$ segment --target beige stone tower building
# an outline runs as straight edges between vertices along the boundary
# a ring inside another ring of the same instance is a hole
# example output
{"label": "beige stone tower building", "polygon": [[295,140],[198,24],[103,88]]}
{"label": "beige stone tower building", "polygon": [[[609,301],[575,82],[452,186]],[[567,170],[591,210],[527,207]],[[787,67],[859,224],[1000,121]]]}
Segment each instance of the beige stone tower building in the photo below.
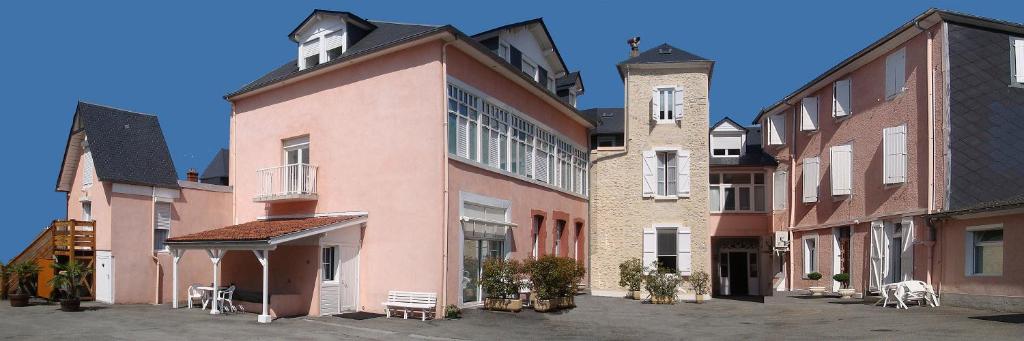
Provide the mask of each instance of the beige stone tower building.
{"label": "beige stone tower building", "polygon": [[638,54],[637,41],[631,41],[632,49],[631,58],[617,65],[625,87],[625,106],[622,115],[599,114],[598,119],[611,126],[621,126],[623,139],[612,138],[591,142],[597,148],[592,152],[591,215],[592,236],[591,271],[591,288],[594,295],[622,295],[626,290],[618,285],[618,265],[629,258],[640,257],[647,266],[656,261],[664,267],[673,269],[686,276],[700,270],[710,272],[708,217],[709,104],[708,95],[713,61],[664,44]]}

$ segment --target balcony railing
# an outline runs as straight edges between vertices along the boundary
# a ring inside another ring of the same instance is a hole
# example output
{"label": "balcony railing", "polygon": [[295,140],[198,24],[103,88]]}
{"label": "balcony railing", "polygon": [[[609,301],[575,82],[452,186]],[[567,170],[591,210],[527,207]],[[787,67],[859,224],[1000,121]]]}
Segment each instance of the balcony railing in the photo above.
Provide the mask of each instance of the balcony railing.
{"label": "balcony railing", "polygon": [[257,170],[258,187],[254,202],[273,202],[317,200],[317,166],[305,164],[293,164]]}

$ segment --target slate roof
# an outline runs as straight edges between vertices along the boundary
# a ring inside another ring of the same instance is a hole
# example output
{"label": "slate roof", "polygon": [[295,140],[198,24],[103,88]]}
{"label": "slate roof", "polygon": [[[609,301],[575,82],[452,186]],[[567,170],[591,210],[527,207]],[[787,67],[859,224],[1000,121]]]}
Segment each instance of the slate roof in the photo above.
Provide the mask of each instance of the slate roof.
{"label": "slate roof", "polygon": [[553,40],[547,27],[542,18],[536,18],[509,24],[490,29],[473,35],[472,38],[477,38],[504,29],[535,24],[540,25],[552,47],[553,51],[562,67],[566,71],[568,71],[568,67]]}
{"label": "slate roof", "polygon": [[221,148],[201,174],[200,179],[206,182],[207,179],[226,178],[230,175],[228,174],[229,160],[229,149]]}
{"label": "slate roof", "polygon": [[[580,111],[590,120],[596,122],[595,127],[591,132],[592,135],[599,134],[624,134],[624,108],[593,108]],[[602,117],[602,114],[611,114],[611,117]]]}
{"label": "slate roof", "polygon": [[298,69],[297,60],[292,60],[282,65],[231,93],[223,97],[228,98],[267,86],[280,81],[311,72],[367,54],[427,35],[451,28],[450,26],[440,26],[394,23],[375,21],[368,21],[377,27],[351,46],[339,57],[322,64],[302,70]]}
{"label": "slate roof", "polygon": [[[77,125],[73,123],[65,152],[65,162],[69,154],[67,148],[71,148],[71,140],[80,132],[84,132],[87,138],[98,180],[120,183],[168,188],[179,188],[177,181],[178,177],[168,148],[157,117],[110,107],[83,102],[78,102],[74,120],[81,130],[75,130]],[[58,176],[58,191],[64,170],[68,163],[64,162]],[[71,160],[77,166],[77,160]]]}
{"label": "slate roof", "polygon": [[298,32],[304,26],[318,14],[322,14],[335,15],[344,18],[346,22],[354,23],[364,28],[369,29],[375,28],[376,25],[350,12],[315,9],[312,13],[298,25],[289,35],[289,39],[295,41],[295,37]]}
{"label": "slate roof", "polygon": [[168,244],[196,242],[241,241],[266,241],[291,234],[326,226],[344,223],[366,218],[366,215],[348,215],[344,216],[317,217],[307,218],[289,219],[254,221],[205,231],[166,239]]}
{"label": "slate roof", "polygon": [[632,57],[617,64],[618,66],[629,64],[643,64],[666,63],[688,62],[695,61],[710,61],[709,59],[702,57],[681,49],[677,48],[666,43],[664,43],[655,47],[642,52],[635,57]]}

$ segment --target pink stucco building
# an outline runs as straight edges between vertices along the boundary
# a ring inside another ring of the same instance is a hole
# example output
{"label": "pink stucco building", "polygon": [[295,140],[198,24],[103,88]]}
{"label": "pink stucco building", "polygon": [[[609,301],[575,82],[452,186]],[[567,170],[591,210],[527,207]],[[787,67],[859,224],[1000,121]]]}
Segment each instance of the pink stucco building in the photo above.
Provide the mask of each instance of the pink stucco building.
{"label": "pink stucco building", "polygon": [[[933,283],[947,303],[1015,310],[1021,309],[1024,290],[1016,264],[1002,261],[1011,258],[1017,250],[1002,247],[1020,239],[1019,230],[1012,226],[1019,218],[1015,210],[1020,188],[1014,185],[1019,168],[1003,166],[1007,156],[1019,149],[1019,131],[1000,127],[1015,124],[1007,115],[1024,111],[1019,85],[1022,62],[1024,26],[940,10],[929,10],[847,59],[763,111],[753,121],[763,125],[765,150],[780,162],[773,175],[776,180],[773,227],[788,233],[790,258],[785,266],[791,289],[804,289],[810,286],[840,287],[831,277],[838,272],[851,274],[850,286],[860,293],[875,293],[884,284],[914,279]],[[816,282],[806,278],[808,273],[819,272],[825,276]]]}

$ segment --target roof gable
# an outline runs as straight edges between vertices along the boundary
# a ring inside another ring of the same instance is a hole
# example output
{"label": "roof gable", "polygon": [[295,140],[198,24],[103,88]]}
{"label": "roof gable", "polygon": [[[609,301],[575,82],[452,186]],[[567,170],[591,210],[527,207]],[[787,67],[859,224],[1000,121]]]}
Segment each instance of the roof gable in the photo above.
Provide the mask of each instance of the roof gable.
{"label": "roof gable", "polygon": [[88,142],[98,180],[103,181],[168,188],[178,188],[176,171],[157,118],[158,117],[79,101],[76,111],[58,178],[56,191],[70,191],[81,155],[82,144],[88,136]]}
{"label": "roof gable", "polygon": [[730,118],[726,117],[711,126],[710,130],[713,132],[746,132],[747,128],[737,123]]}
{"label": "roof gable", "polygon": [[[531,34],[540,51],[540,58],[545,58],[551,72],[555,74],[562,72],[568,74],[569,70],[542,18],[537,18],[493,28],[476,34],[471,36],[478,41],[490,38],[494,36],[500,35],[502,31],[508,30],[523,29]],[[522,49],[530,49],[517,43],[517,48]]]}
{"label": "roof gable", "polygon": [[372,23],[349,12],[324,10],[320,9],[316,9],[299,24],[289,35],[289,39],[295,42],[299,42],[297,38],[307,26],[327,17],[333,17],[341,19],[346,23],[350,23],[359,27],[365,30],[372,30],[377,27]]}
{"label": "roof gable", "polygon": [[635,64],[673,63],[681,62],[702,61],[710,61],[709,59],[702,57],[681,49],[677,48],[666,43],[647,50],[637,55],[619,63],[618,65]]}
{"label": "roof gable", "polygon": [[228,177],[229,158],[229,150],[222,147],[201,174],[200,179],[204,180],[218,178],[224,178]]}

